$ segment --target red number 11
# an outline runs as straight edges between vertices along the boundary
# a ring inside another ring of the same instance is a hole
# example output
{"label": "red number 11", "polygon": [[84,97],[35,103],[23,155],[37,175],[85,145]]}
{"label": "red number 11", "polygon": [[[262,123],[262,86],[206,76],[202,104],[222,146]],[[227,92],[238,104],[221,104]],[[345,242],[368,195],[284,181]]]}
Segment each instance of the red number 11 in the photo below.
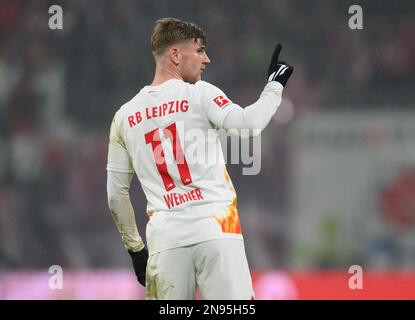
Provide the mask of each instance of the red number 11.
{"label": "red number 11", "polygon": [[[168,172],[163,149],[157,149],[162,148],[160,139],[159,128],[157,128],[145,134],[146,144],[151,144],[156,165],[158,171],[163,181],[166,191],[169,191],[175,188],[175,184],[172,178]],[[174,123],[163,129],[164,135],[170,139],[173,147],[173,154],[175,159],[177,163],[178,169],[182,183],[185,185],[192,183],[192,180],[189,169],[182,147],[180,139],[177,133],[176,124]],[[160,152],[156,152],[156,150],[160,150]]]}

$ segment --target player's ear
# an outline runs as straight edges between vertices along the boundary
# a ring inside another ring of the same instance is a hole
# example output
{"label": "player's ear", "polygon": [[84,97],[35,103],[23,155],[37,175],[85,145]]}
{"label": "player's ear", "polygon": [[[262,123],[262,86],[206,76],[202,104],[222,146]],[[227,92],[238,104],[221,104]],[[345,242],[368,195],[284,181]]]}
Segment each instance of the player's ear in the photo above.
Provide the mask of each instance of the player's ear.
{"label": "player's ear", "polygon": [[171,61],[176,65],[180,64],[179,63],[179,54],[180,56],[179,48],[175,46],[173,46],[169,48],[168,54]]}

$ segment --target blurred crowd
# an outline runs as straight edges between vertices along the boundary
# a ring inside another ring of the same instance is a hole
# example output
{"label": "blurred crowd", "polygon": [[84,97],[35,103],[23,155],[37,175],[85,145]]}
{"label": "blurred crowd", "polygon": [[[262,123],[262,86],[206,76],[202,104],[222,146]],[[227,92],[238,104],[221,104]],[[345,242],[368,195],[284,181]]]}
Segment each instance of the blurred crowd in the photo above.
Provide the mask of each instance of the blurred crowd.
{"label": "blurred crowd", "polygon": [[[107,208],[105,167],[109,128],[114,112],[152,80],[154,64],[149,45],[152,28],[158,18],[170,16],[196,22],[208,35],[207,53],[212,61],[203,78],[223,89],[233,101],[243,106],[254,102],[262,90],[271,53],[277,41],[283,43],[282,58],[296,68],[285,93],[296,113],[318,112],[327,109],[352,109],[409,108],[414,99],[412,89],[415,82],[415,36],[414,2],[365,1],[363,5],[364,30],[351,30],[348,26],[348,2],[321,0],[310,2],[296,0],[222,1],[183,1],[87,0],[55,1],[1,0],[0,8],[0,268],[40,268],[55,264],[77,268],[123,266],[129,262]],[[228,166],[239,197],[239,208],[248,254],[252,267],[261,269],[286,267],[286,226],[289,222],[290,123],[269,128],[263,135],[262,171],[258,176],[243,176],[239,165]],[[145,199],[136,180],[131,188],[140,234],[145,235]],[[63,7],[63,30],[50,30],[48,7],[54,3]]]}

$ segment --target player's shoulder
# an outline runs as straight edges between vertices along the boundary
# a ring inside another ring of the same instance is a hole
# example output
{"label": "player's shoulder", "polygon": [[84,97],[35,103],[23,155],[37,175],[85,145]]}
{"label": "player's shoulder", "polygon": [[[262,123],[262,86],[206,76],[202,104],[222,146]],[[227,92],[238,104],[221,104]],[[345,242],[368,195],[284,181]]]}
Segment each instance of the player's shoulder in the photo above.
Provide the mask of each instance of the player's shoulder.
{"label": "player's shoulder", "polygon": [[195,89],[196,88],[198,96],[203,98],[201,99],[210,99],[210,98],[215,96],[224,95],[223,91],[219,88],[213,84],[209,82],[201,80],[200,80],[194,84]]}
{"label": "player's shoulder", "polygon": [[218,87],[206,81],[200,80],[195,83],[195,87],[199,88],[197,89],[207,90],[218,89]]}
{"label": "player's shoulder", "polygon": [[141,90],[129,100],[121,105],[117,111],[115,112],[115,116],[113,117],[118,117],[123,114],[127,112],[128,113],[131,108],[132,108],[143,100],[142,95],[142,89]]}

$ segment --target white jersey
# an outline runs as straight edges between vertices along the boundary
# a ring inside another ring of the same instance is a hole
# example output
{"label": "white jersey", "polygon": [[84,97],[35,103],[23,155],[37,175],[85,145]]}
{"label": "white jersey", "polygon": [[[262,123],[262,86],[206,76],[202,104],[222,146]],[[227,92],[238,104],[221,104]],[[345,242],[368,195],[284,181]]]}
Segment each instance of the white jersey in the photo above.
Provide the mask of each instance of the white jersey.
{"label": "white jersey", "polygon": [[158,86],[146,86],[131,100],[122,106],[115,115],[111,128],[107,170],[112,171],[136,174],[146,195],[149,220],[146,231],[147,245],[151,254],[175,247],[184,246],[212,239],[227,238],[242,239],[240,223],[236,206],[237,202],[236,193],[226,169],[217,131],[222,125],[226,115],[232,110],[239,107],[231,102],[220,89],[204,81],[191,84],[175,79],[171,79]]}

